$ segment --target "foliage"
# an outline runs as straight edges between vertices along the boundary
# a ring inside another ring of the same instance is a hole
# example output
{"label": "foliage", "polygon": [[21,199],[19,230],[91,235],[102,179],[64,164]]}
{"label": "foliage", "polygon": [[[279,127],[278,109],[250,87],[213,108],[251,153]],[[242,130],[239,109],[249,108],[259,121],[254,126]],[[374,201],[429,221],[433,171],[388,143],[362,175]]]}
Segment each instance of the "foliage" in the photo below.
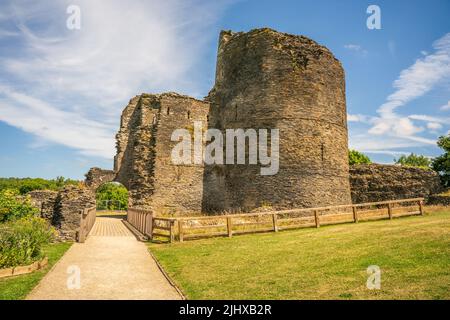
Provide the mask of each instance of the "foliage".
{"label": "foliage", "polygon": [[41,258],[42,258],[42,246],[47,244],[52,240],[55,230],[50,226],[46,220],[36,217],[23,217],[23,218],[5,223],[0,225],[0,268],[12,267],[22,265],[27,265]]}
{"label": "foliage", "polygon": [[403,166],[416,167],[427,169],[429,169],[431,164],[431,159],[425,156],[421,155],[417,155],[413,153],[412,152],[409,156],[403,155],[397,159],[393,159],[395,163]]}
{"label": "foliage", "polygon": [[128,206],[128,192],[126,188],[122,185],[118,183],[114,182],[109,182],[111,183],[106,183],[99,187],[96,192],[97,208],[99,210],[126,210]]}
{"label": "foliage", "polygon": [[0,223],[5,222],[10,220],[19,219],[23,217],[32,216],[38,213],[38,209],[31,205],[30,198],[27,196],[20,196],[18,190],[8,189],[0,191]]}
{"label": "foliage", "polygon": [[63,255],[70,247],[73,244],[69,242],[64,242],[60,243],[52,243],[43,247],[43,254],[48,257],[48,265],[42,269],[39,270],[32,273],[18,276],[0,279],[0,300],[15,300],[24,299],[46,274],[52,267]]}
{"label": "foliage", "polygon": [[350,165],[363,164],[368,164],[372,163],[369,157],[362,153],[358,151],[354,150],[349,150],[349,163]]}
{"label": "foliage", "polygon": [[444,150],[444,154],[433,159],[432,166],[433,169],[440,174],[443,183],[445,187],[450,187],[450,135],[440,137],[437,144],[440,148]]}
{"label": "foliage", "polygon": [[76,185],[80,182],[76,180],[67,179],[60,176],[55,179],[49,180],[44,179],[40,178],[0,178],[0,191],[7,189],[17,189],[20,193],[22,195],[34,190],[52,190],[56,191],[59,190],[66,185]]}

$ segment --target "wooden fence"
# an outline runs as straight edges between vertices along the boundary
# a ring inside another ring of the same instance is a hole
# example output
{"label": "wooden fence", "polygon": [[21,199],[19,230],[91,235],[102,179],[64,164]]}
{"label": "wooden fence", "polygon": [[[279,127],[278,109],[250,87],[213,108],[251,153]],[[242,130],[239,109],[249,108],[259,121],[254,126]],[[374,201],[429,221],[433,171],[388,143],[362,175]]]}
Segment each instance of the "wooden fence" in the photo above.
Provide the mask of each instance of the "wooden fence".
{"label": "wooden fence", "polygon": [[[181,241],[207,237],[230,237],[234,235],[250,233],[271,232],[308,227],[318,227],[325,225],[373,220],[390,219],[406,216],[424,215],[423,198],[409,199],[358,204],[286,210],[267,212],[240,214],[173,218],[155,217],[148,220],[142,217],[138,219],[139,214],[134,213],[135,209],[131,209],[131,219],[136,222],[129,222],[141,231],[144,219],[147,227],[145,234],[152,239],[162,237],[171,242],[177,240]],[[151,217],[151,212],[147,212]]]}
{"label": "wooden fence", "polygon": [[96,206],[89,208],[83,210],[81,214],[80,221],[80,227],[77,236],[77,242],[84,243],[94,224],[96,219]]}
{"label": "wooden fence", "polygon": [[152,233],[153,229],[152,227],[153,219],[152,212],[147,210],[140,209],[134,208],[128,208],[127,215],[127,221],[135,228],[144,235],[152,239]]}

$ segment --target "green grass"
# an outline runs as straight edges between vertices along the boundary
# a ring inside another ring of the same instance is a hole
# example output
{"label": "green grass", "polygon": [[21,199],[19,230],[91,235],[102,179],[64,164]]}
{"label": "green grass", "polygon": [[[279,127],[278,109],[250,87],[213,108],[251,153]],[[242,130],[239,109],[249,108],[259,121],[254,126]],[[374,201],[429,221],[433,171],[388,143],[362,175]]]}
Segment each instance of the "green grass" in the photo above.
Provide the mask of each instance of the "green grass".
{"label": "green grass", "polygon": [[[189,299],[450,299],[450,212],[447,208],[430,215],[361,223],[357,224],[347,224],[274,233],[246,235],[229,238],[218,238],[170,244],[148,244],[150,248],[164,268]],[[367,268],[370,264],[381,267],[381,290],[370,290],[366,288]]]}
{"label": "green grass", "polygon": [[49,262],[47,266],[41,270],[39,270],[29,274],[0,279],[0,300],[19,300],[24,299],[27,295],[39,282],[51,268],[63,255],[67,251],[71,245],[71,243],[55,243],[44,247],[45,255],[49,258]]}

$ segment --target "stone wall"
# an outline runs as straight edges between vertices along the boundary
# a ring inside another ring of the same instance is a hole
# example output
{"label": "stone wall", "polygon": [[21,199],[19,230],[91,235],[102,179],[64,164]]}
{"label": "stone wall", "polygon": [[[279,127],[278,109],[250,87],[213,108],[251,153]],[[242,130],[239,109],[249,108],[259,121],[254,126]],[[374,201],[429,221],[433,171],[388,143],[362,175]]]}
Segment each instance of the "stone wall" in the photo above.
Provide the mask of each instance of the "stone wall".
{"label": "stone wall", "polygon": [[261,176],[259,165],[231,165],[208,167],[205,172],[205,185],[217,187],[204,188],[204,210],[240,210],[247,211],[263,205],[269,205],[277,209],[297,207],[308,207],[347,204],[351,202],[348,174],[348,147],[344,71],[341,64],[328,49],[305,37],[286,34],[267,29],[259,29],[244,33],[221,32],[218,53],[215,85],[207,98],[211,103],[209,126],[223,130],[237,128],[280,129],[280,166],[278,174],[270,176]]}
{"label": "stone wall", "polygon": [[56,198],[55,208],[52,219],[52,224],[58,231],[60,240],[76,240],[76,235],[80,225],[81,214],[84,209],[95,206],[95,195],[89,188],[79,187],[70,185],[63,188],[58,194]]}
{"label": "stone wall", "polygon": [[439,177],[434,171],[417,168],[394,165],[368,164],[370,165],[356,165],[350,167],[350,178],[352,197],[353,203],[360,203],[422,197],[428,198],[431,194],[435,194],[441,192],[442,188]]}
{"label": "stone wall", "polygon": [[128,187],[130,194],[130,204],[135,207],[143,207],[154,210],[155,214],[168,215],[176,213],[186,214],[200,212],[203,189],[202,179],[203,175],[203,165],[173,165],[171,159],[171,150],[178,142],[171,141],[172,132],[176,129],[185,129],[192,133],[194,126],[194,121],[201,121],[206,129],[209,104],[199,100],[174,93],[166,93],[158,95],[143,94],[133,99],[122,114],[121,127],[117,136],[117,154],[115,160],[117,175],[116,180]]}
{"label": "stone wall", "polygon": [[[351,203],[348,167],[347,132],[344,71],[340,63],[328,49],[305,37],[286,34],[267,29],[259,29],[244,33],[221,32],[219,42],[215,86],[204,101],[173,93],[156,95],[144,94],[132,98],[122,113],[121,123],[117,138],[117,153],[114,164],[115,179],[126,186],[130,194],[130,206],[150,208],[158,215],[179,215],[203,212],[246,211],[269,205],[276,209],[286,208],[346,204]],[[194,121],[200,121],[205,128],[230,129],[280,129],[280,168],[276,175],[262,177],[259,165],[172,165],[171,152],[176,143],[171,141],[172,132],[176,129],[186,129],[193,134]]]}
{"label": "stone wall", "polygon": [[450,206],[450,195],[447,191],[447,194],[441,194],[431,195],[428,199],[427,204],[430,205],[437,205]]}
{"label": "stone wall", "polygon": [[48,190],[36,190],[28,193],[31,199],[31,203],[40,210],[40,216],[47,220],[51,223],[53,218],[53,214],[58,193],[59,192]]}
{"label": "stone wall", "polygon": [[94,191],[103,184],[109,182],[114,181],[116,176],[116,173],[112,170],[106,170],[94,167],[90,169],[88,173],[86,175],[85,183],[87,187]]}

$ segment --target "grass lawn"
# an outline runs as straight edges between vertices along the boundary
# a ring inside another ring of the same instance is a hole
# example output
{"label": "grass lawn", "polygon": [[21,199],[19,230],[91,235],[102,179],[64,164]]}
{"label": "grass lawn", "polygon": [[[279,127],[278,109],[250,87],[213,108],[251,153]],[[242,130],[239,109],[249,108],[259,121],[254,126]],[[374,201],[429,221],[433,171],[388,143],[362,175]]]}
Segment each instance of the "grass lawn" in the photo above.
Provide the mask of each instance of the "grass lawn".
{"label": "grass lawn", "polygon": [[44,250],[49,259],[48,265],[42,269],[29,274],[0,279],[0,300],[17,300],[24,299],[27,295],[39,282],[51,268],[63,255],[67,251],[71,245],[71,243],[54,243],[56,244],[51,244],[45,247]]}
{"label": "grass lawn", "polygon": [[100,217],[103,216],[107,217],[112,216],[117,217],[119,216],[126,217],[127,213],[126,211],[117,211],[103,210],[99,210],[101,211],[97,211],[96,216]]}
{"label": "grass lawn", "polygon": [[[189,299],[450,299],[450,210],[446,208],[428,215],[387,220],[329,226],[273,233],[246,235],[229,238],[218,238],[170,244],[149,244],[150,249],[168,273]],[[366,269],[371,265],[378,265],[381,270],[381,290],[369,290],[366,286],[368,275]]]}

